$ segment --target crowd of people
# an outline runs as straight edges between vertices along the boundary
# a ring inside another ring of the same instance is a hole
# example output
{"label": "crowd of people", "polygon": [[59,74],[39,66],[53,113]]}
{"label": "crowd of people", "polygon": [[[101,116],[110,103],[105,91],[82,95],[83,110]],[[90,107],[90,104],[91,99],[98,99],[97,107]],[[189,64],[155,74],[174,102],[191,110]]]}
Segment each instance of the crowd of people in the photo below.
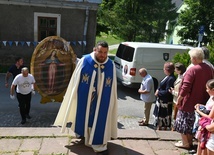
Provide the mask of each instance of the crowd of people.
{"label": "crowd of people", "polygon": [[[61,126],[63,131],[68,123],[72,122],[72,126],[71,128],[76,134],[77,138],[81,138],[85,143],[85,145],[90,147],[98,154],[103,155],[108,154],[107,143],[109,140],[117,138],[117,93],[116,70],[113,61],[108,58],[108,52],[109,48],[108,43],[104,41],[99,41],[96,45],[91,53],[86,55],[80,59],[75,56],[73,61],[76,65],[62,103],[54,123],[55,126]],[[30,107],[31,95],[35,93],[34,89],[35,87],[35,80],[33,75],[29,73],[28,67],[23,66],[23,58],[17,58],[15,64],[11,66],[6,74],[5,81],[5,86],[8,87],[8,81],[10,76],[13,75],[13,79],[10,90],[10,98],[13,99],[18,98],[20,114],[22,119],[21,124],[25,124],[27,119],[31,119],[30,112]]]}
{"label": "crowd of people", "polygon": [[[206,47],[190,49],[189,53],[191,64],[186,68],[181,62],[165,62],[163,69],[165,76],[160,82],[158,88],[155,90],[153,77],[149,74],[146,68],[142,68],[138,71],[142,78],[142,82],[138,91],[140,98],[144,103],[144,118],[138,121],[139,126],[148,126],[151,108],[153,103],[155,103],[153,114],[155,118],[153,124],[157,130],[170,130],[177,131],[181,136],[181,140],[174,144],[178,148],[191,149],[193,145],[193,140],[195,137],[198,141],[197,155],[210,155],[214,154],[214,123],[211,122],[214,117],[214,68],[208,60],[209,56],[209,52]],[[62,103],[54,123],[55,126],[61,126],[63,132],[68,123],[72,122],[71,128],[76,134],[77,138],[81,138],[85,143],[86,146],[90,146],[98,154],[108,154],[107,147],[107,141],[117,138],[117,90],[116,73],[114,63],[107,57],[109,48],[107,42],[103,41],[97,43],[93,50],[93,52],[79,59],[70,81]],[[27,119],[31,119],[30,112],[30,107],[31,95],[35,94],[34,87],[36,81],[33,76],[29,71],[27,67],[23,66],[23,58],[17,58],[16,63],[7,71],[5,79],[5,86],[8,87],[9,76],[13,75],[13,79],[10,91],[11,100],[17,98],[19,105],[20,114],[22,119],[21,124],[25,124]]]}
{"label": "crowd of people", "polygon": [[[176,142],[175,145],[176,147],[190,150],[191,153],[195,152],[198,155],[210,155],[214,154],[214,137],[212,132],[214,131],[214,125],[212,121],[214,117],[214,99],[213,95],[214,89],[214,81],[213,77],[214,69],[213,65],[207,60],[209,57],[209,52],[207,48],[203,47],[201,48],[197,47],[192,49],[188,53],[190,57],[191,63],[187,68],[182,63],[178,62],[174,64],[171,62],[166,62],[163,67],[163,70],[166,75],[160,83],[154,95],[156,96],[155,105],[153,113],[155,119],[153,123],[157,130],[170,130],[177,131],[181,136],[181,141]],[[154,102],[153,99],[152,87],[153,83],[144,81],[148,81],[142,73],[142,71],[147,69],[140,69],[139,72],[143,78],[142,85],[138,91],[141,95],[140,97],[145,103],[144,114],[149,113],[147,107],[149,107],[145,98],[151,98],[150,102]],[[193,147],[193,139],[198,139],[198,146],[197,150],[191,150]],[[140,121],[139,125],[148,125],[147,119]],[[174,72],[176,73],[177,77],[175,77]],[[144,98],[141,96],[144,95]]]}

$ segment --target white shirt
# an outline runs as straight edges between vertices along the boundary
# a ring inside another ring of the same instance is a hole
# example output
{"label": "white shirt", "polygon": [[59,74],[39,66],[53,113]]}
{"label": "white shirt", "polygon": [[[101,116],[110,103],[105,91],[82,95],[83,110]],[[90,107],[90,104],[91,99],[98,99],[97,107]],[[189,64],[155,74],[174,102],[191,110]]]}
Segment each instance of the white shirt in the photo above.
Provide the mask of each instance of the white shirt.
{"label": "white shirt", "polygon": [[16,85],[17,86],[16,90],[18,94],[19,93],[26,95],[24,94],[29,94],[32,90],[32,84],[36,83],[35,82],[35,80],[33,76],[33,75],[28,73],[28,76],[26,77],[25,78],[22,74],[18,74],[15,78],[12,83],[12,85]]}
{"label": "white shirt", "polygon": [[214,105],[213,95],[212,97],[211,95],[208,101],[207,101],[205,106],[206,108],[206,110],[210,110],[211,112],[211,110]]}
{"label": "white shirt", "polygon": [[155,99],[154,90],[154,83],[152,77],[148,74],[143,78],[142,83],[140,89],[143,90],[145,90],[149,92],[149,93],[144,94],[140,94],[140,99],[144,101],[145,102],[154,102],[156,98]]}

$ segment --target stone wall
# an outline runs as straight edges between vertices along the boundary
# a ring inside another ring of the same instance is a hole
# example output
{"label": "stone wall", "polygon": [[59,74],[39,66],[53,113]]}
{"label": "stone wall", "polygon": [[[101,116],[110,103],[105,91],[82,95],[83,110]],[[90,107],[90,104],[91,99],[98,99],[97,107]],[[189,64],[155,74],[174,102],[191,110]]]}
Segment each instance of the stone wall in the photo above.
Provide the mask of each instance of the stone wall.
{"label": "stone wall", "polygon": [[[87,28],[86,27],[87,32],[84,36],[85,23],[86,19],[86,9],[64,8],[46,7],[42,7],[22,5],[12,5],[0,4],[0,11],[1,9],[0,18],[0,72],[4,71],[7,67],[14,63],[15,56],[20,56],[24,58],[24,63],[25,61],[26,66],[30,66],[31,57],[33,52],[35,48],[33,42],[35,42],[34,37],[34,12],[48,13],[59,14],[61,15],[60,32],[60,36],[67,41],[70,42],[71,46],[78,57],[81,57],[83,54],[90,53],[93,49],[95,43],[96,27],[96,16],[97,10],[89,10]],[[19,42],[17,46],[14,41]],[[21,45],[20,42],[24,42],[24,45]],[[27,42],[30,42],[30,45],[27,45]],[[83,42],[81,41],[85,41],[85,45]],[[9,44],[10,41],[13,44]],[[7,42],[5,45],[5,41]]]}

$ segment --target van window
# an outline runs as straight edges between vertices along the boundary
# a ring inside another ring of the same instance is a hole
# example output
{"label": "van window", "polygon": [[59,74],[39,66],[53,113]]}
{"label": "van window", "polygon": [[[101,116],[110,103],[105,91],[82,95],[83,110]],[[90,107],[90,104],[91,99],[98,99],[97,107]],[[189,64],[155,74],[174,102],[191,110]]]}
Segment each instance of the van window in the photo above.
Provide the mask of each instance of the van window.
{"label": "van window", "polygon": [[134,53],[134,48],[132,47],[121,44],[120,44],[117,51],[116,56],[122,59],[127,61],[132,62]]}

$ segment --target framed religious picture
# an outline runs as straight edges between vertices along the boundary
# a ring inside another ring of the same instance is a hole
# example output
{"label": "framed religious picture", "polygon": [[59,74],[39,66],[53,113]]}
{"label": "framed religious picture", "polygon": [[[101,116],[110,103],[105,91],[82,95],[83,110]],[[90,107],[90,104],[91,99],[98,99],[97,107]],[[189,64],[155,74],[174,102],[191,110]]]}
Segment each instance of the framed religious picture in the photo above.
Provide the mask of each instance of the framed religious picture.
{"label": "framed religious picture", "polygon": [[31,72],[34,76],[36,81],[36,88],[35,88],[41,96],[42,97],[40,102],[42,103],[53,102],[61,102],[65,93],[71,77],[76,64],[74,60],[75,56],[74,52],[69,43],[62,38],[57,36],[51,36],[42,40],[36,47],[33,53],[31,60]]}

